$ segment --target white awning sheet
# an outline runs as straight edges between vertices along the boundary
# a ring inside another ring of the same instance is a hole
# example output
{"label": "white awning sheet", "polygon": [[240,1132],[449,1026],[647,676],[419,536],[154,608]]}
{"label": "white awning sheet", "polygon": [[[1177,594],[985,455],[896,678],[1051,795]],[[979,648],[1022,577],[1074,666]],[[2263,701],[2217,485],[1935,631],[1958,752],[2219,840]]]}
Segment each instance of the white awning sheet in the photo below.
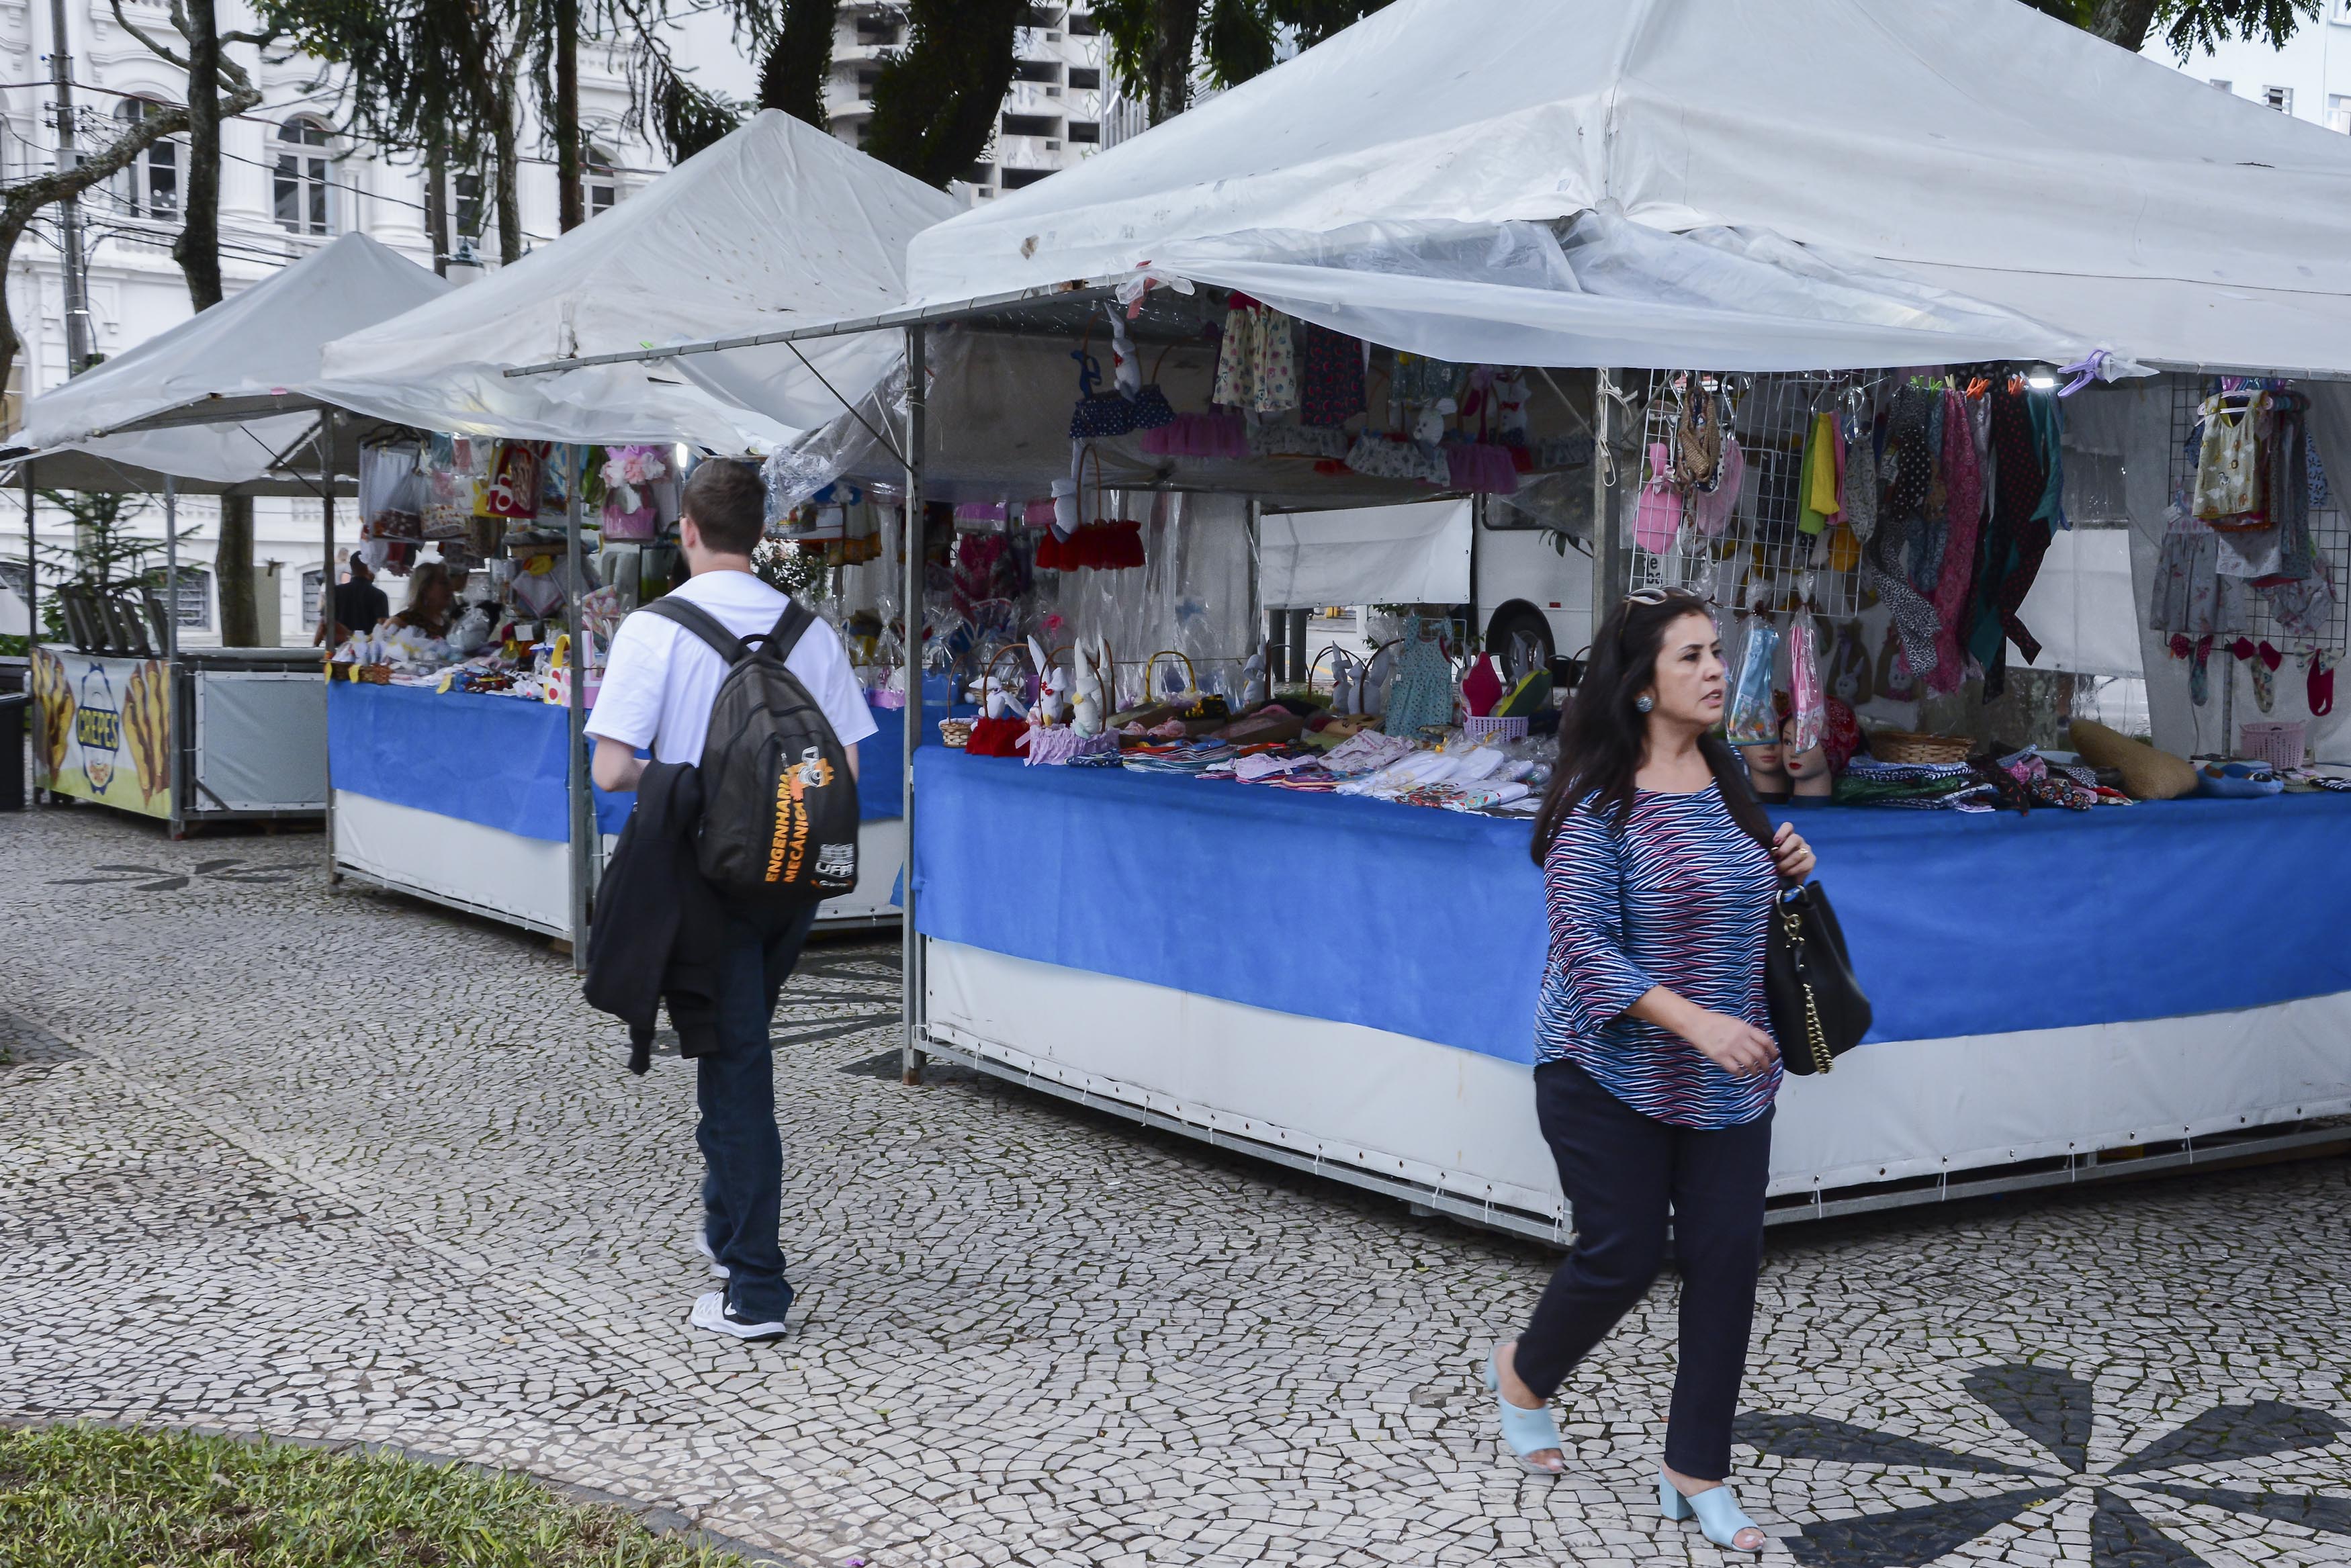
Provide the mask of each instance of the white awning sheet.
{"label": "white awning sheet", "polygon": [[904,300],[905,245],[914,234],[959,210],[955,201],[791,117],[770,109],[580,229],[427,307],[333,343],[314,391],[349,408],[434,430],[566,441],[690,441],[719,452],[762,452],[842,411],[827,381],[851,400],[871,389],[899,357],[896,334],[869,334],[788,348],[507,379],[509,366],[752,333],[884,310]]}
{"label": "white awning sheet", "polygon": [[[206,310],[29,401],[18,442],[34,451],[81,452],[99,462],[77,465],[100,478],[117,469],[127,476],[167,474],[219,487],[267,481],[275,460],[316,424],[313,414],[266,412],[271,406],[304,406],[297,389],[317,377],[325,343],[433,300],[448,291],[446,282],[364,234],[349,234]],[[109,436],[101,433],[170,410],[216,406],[226,421]]]}
{"label": "white awning sheet", "polygon": [[1262,514],[1259,523],[1259,602],[1271,607],[1348,606],[1376,603],[1463,603],[1470,597],[1472,504],[1466,499],[1322,511]]}
{"label": "white awning sheet", "polygon": [[[1238,285],[1251,265],[1291,264],[1246,236],[1328,234],[1377,219],[1407,252],[1430,235],[1600,212],[1625,218],[1641,234],[1729,233],[1812,263],[1816,305],[1835,305],[1840,286],[1900,275],[1967,300],[1979,327],[2008,316],[2008,357],[2046,357],[2059,342],[2094,343],[2141,361],[2351,373],[2351,140],[2210,88],[2010,0],[1399,0],[1326,43],[1133,140],[930,230],[913,244],[908,273],[916,299],[940,303],[1083,278],[1186,275]],[[1649,345],[1637,356],[1568,328],[1583,307],[1552,299],[1548,318],[1519,320],[1533,348],[1500,349],[1466,296],[1365,260],[1316,302],[1390,315],[1380,338],[1463,359],[1703,364],[1728,369],[1784,368],[1786,312],[1760,296],[1736,306],[1744,321],[1709,320],[1700,308],[1725,290],[1674,297],[1623,335]],[[1949,349],[1924,356],[1856,329],[1891,325],[1864,303],[1844,330],[1802,319],[1815,368],[1961,358],[1985,336],[1955,331]],[[1292,275],[1258,274],[1270,296],[1310,303]]]}

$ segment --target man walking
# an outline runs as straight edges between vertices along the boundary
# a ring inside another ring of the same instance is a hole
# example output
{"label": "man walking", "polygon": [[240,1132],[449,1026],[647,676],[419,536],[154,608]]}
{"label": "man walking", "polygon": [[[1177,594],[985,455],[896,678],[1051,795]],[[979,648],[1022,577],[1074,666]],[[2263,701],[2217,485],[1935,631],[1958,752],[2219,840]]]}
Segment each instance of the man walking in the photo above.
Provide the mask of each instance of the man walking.
{"label": "man walking", "polygon": [[[778,1240],[782,1156],[775,1113],[769,1029],[775,1004],[814,920],[816,905],[750,907],[726,902],[716,972],[716,1040],[696,1055],[699,1146],[706,1163],[697,1245],[726,1288],[702,1295],[690,1314],[695,1326],[747,1339],[782,1335],[792,1295]],[[616,635],[587,732],[596,738],[592,776],[605,791],[632,790],[647,766],[634,750],[649,746],[657,763],[701,763],[710,715],[727,667],[717,652],[683,626],[653,614],[629,615]],[[751,556],[764,530],[765,487],[755,467],[714,458],[697,465],[683,488],[680,525],[682,550],[691,575],[673,596],[698,607],[738,638],[761,639],[774,628],[789,601],[753,574]],[[856,774],[858,742],[877,730],[837,636],[820,620],[791,649],[785,665],[821,710]]]}

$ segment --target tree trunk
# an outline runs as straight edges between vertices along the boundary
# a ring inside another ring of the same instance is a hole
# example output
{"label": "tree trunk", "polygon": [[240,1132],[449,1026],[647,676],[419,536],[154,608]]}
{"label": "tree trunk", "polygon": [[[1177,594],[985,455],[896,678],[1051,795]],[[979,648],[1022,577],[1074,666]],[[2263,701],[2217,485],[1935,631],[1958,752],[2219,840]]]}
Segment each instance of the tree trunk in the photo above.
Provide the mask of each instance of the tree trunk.
{"label": "tree trunk", "polygon": [[427,152],[425,169],[426,229],[433,254],[433,267],[437,275],[446,277],[448,259],[452,249],[450,230],[449,196],[446,152],[437,144]]}
{"label": "tree trunk", "polygon": [[1179,115],[1189,106],[1193,61],[1201,8],[1198,0],[1159,0],[1160,23],[1150,63],[1147,111],[1153,126]]}
{"label": "tree trunk", "polygon": [[173,256],[183,271],[193,308],[199,312],[220,303],[224,296],[219,251],[219,190],[221,167],[220,42],[215,0],[188,0],[185,9],[188,26],[187,102],[189,110],[189,166],[183,199],[183,227],[173,244]]}
{"label": "tree trunk", "polygon": [[781,25],[762,66],[758,100],[761,108],[779,109],[820,129],[829,129],[829,116],[825,107],[825,92],[831,67],[836,11],[835,0],[787,0]]}
{"label": "tree trunk", "polygon": [[500,265],[512,265],[523,255],[523,234],[518,195],[519,151],[518,144],[517,76],[523,54],[518,45],[497,87],[497,113],[494,137],[494,173],[496,213]]}
{"label": "tree trunk", "polygon": [[[220,258],[219,195],[222,154],[220,84],[222,52],[215,0],[187,0],[188,61],[187,99],[190,119],[189,165],[183,202],[183,228],[173,244],[173,254],[183,272],[193,307],[198,313],[221,303],[225,294]],[[253,505],[248,498],[224,499],[214,561],[223,645],[249,648],[258,640],[258,615],[254,592]]]}
{"label": "tree trunk", "polygon": [[[6,289],[0,286],[0,388],[5,386],[23,346],[16,327]],[[0,223],[0,278],[5,278],[13,265],[13,252],[22,234],[22,224]],[[17,417],[22,421],[21,404]]]}
{"label": "tree trunk", "polygon": [[580,12],[578,0],[553,0],[555,30],[554,54],[555,97],[553,130],[557,145],[559,231],[567,233],[587,221],[583,185],[583,144],[580,129],[578,63]]}
{"label": "tree trunk", "polygon": [[2089,30],[2103,39],[2137,54],[2144,47],[2159,6],[2159,0],[2095,0]]}

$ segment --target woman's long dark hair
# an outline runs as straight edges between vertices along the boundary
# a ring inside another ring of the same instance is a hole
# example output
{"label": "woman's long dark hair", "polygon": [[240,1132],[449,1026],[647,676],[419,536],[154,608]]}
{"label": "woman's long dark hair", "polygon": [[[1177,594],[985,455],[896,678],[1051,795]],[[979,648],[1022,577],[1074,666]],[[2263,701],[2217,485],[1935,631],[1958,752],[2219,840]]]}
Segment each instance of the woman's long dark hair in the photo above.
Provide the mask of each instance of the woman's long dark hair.
{"label": "woman's long dark hair", "polygon": [[1535,863],[1541,865],[1566,816],[1587,798],[1620,820],[1631,808],[1645,745],[1646,722],[1635,702],[1652,683],[1667,627],[1687,614],[1712,615],[1707,599],[1684,590],[1664,590],[1661,597],[1622,599],[1603,623],[1581,680],[1562,717],[1553,772],[1536,818],[1531,850]]}

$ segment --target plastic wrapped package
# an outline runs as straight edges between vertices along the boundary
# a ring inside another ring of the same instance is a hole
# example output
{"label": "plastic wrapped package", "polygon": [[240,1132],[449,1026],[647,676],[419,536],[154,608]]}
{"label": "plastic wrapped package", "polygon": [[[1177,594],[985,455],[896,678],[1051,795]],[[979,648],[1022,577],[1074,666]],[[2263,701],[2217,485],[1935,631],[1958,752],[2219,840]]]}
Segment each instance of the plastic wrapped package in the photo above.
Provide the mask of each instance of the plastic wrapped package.
{"label": "plastic wrapped package", "polygon": [[1777,744],[1780,740],[1780,723],[1773,699],[1773,672],[1782,639],[1780,629],[1766,618],[1757,617],[1751,621],[1740,655],[1736,676],[1726,703],[1726,733],[1731,744]]}
{"label": "plastic wrapped package", "polygon": [[1792,749],[1795,753],[1808,752],[1821,744],[1826,727],[1825,701],[1818,656],[1818,635],[1811,617],[1797,616],[1788,632],[1790,682],[1793,731]]}

